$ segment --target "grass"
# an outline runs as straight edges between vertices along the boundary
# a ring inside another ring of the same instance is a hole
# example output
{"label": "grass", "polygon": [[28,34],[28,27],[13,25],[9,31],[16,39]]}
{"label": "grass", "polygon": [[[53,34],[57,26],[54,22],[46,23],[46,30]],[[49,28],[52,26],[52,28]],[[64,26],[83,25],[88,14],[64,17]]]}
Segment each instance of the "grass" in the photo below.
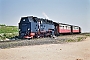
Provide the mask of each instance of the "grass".
{"label": "grass", "polygon": [[86,38],[84,37],[77,37],[77,42],[81,41]]}
{"label": "grass", "polygon": [[89,34],[85,34],[85,36],[90,36],[90,32]]}
{"label": "grass", "polygon": [[77,37],[74,39],[68,39],[67,42],[79,42],[87,38],[85,37]]}
{"label": "grass", "polygon": [[3,33],[11,33],[18,32],[18,27],[16,26],[0,26],[0,34]]}
{"label": "grass", "polygon": [[90,33],[81,33],[81,35],[88,36],[90,36]]}
{"label": "grass", "polygon": [[7,26],[3,24],[2,26],[0,23],[0,40],[5,40],[6,38],[10,38],[15,36],[18,35],[18,27],[16,26]]}
{"label": "grass", "polygon": [[76,41],[72,39],[68,39],[67,42],[74,42]]}

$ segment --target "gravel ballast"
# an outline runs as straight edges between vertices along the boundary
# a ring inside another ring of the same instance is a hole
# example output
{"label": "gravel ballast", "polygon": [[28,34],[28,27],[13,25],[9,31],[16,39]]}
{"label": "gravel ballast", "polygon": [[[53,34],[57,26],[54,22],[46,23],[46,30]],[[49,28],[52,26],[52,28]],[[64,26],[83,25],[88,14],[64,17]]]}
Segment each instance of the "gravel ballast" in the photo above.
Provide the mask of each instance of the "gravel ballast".
{"label": "gravel ballast", "polygon": [[19,46],[25,46],[32,45],[36,45],[49,44],[59,44],[71,42],[76,42],[81,41],[86,38],[86,36],[80,35],[69,35],[67,36],[61,36],[53,38],[41,38],[37,39],[25,40],[19,40],[7,42],[0,42],[0,48],[2,49],[9,48],[13,48]]}

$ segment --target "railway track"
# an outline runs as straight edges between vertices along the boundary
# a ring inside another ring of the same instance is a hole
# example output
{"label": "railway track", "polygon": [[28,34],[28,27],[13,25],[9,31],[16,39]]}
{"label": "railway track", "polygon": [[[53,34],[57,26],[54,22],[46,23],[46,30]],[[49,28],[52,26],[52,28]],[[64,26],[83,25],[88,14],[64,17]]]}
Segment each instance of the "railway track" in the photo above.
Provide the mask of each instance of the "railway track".
{"label": "railway track", "polygon": [[[15,42],[15,41],[23,41],[23,40],[40,40],[40,39],[43,39],[42,37],[41,38],[34,38],[34,39],[18,39],[18,38],[13,38],[8,40],[2,40],[2,41],[0,41],[0,43],[4,43],[4,42]],[[57,37],[66,37],[66,36],[73,36],[73,35],[61,35]],[[86,33],[81,33],[81,34],[74,34],[74,35],[82,35]],[[45,38],[50,38],[50,37],[46,37],[44,38],[45,39]],[[52,38],[52,37],[51,38]]]}
{"label": "railway track", "polygon": [[36,45],[49,44],[59,44],[71,42],[76,42],[81,41],[87,37],[81,34],[76,34],[74,35],[69,35],[59,36],[55,38],[42,38],[36,39],[26,40],[28,39],[23,40],[19,39],[20,40],[16,40],[2,41],[0,43],[0,47],[1,49],[8,48],[12,48],[20,46],[25,46],[32,45]]}

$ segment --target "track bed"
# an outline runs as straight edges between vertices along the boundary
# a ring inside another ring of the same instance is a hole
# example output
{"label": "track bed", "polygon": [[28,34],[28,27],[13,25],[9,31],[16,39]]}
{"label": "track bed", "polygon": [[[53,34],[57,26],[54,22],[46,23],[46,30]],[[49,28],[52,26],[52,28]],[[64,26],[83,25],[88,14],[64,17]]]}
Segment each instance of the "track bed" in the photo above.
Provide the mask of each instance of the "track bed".
{"label": "track bed", "polygon": [[20,46],[25,46],[32,45],[36,45],[49,44],[59,44],[71,42],[75,42],[82,41],[84,39],[86,39],[86,36],[82,35],[68,35],[64,36],[60,36],[55,38],[41,38],[37,39],[25,40],[18,40],[12,41],[0,42],[0,48],[12,48]]}

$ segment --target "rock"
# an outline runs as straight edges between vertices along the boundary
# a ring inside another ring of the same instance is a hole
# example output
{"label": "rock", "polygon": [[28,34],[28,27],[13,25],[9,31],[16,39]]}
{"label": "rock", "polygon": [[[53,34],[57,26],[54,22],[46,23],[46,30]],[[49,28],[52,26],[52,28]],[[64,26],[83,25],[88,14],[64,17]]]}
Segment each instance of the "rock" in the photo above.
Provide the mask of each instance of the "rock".
{"label": "rock", "polygon": [[60,50],[62,50],[61,48]]}

